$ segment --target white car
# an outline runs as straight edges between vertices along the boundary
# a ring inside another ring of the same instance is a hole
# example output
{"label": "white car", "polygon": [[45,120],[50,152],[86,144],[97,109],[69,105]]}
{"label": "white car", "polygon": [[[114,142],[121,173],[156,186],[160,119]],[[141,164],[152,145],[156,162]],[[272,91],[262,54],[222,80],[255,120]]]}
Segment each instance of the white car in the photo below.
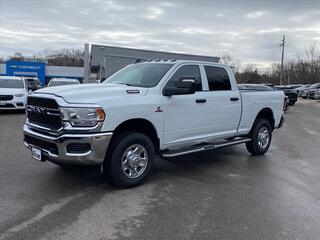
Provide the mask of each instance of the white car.
{"label": "white car", "polygon": [[23,77],[1,76],[0,77],[0,110],[7,109],[5,110],[14,109],[25,109],[27,99],[28,91],[26,83]]}
{"label": "white car", "polygon": [[267,152],[271,143],[273,130],[281,127],[284,122],[284,104],[285,96],[283,91],[269,91],[239,90],[233,72],[228,66],[216,63],[178,60],[163,60],[131,64],[116,73],[100,84],[86,84],[42,89],[28,97],[27,118],[24,128],[24,143],[31,150],[33,158],[40,161],[48,160],[59,165],[77,164],[88,165],[102,165],[104,173],[119,187],[130,187],[141,184],[151,172],[156,154],[166,158],[238,144],[245,143],[248,151],[254,155],[261,155]]}
{"label": "white car", "polygon": [[79,80],[75,79],[65,78],[52,78],[49,82],[47,86],[48,87],[60,86],[67,85],[80,84]]}

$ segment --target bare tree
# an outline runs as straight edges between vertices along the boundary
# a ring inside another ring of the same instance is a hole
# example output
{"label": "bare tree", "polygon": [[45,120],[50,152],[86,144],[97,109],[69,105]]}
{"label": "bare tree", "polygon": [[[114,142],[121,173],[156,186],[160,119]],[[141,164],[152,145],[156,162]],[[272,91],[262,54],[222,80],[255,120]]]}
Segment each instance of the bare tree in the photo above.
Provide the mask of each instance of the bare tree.
{"label": "bare tree", "polygon": [[240,70],[241,63],[239,59],[236,59],[236,60],[226,51],[219,53],[219,58],[220,58],[219,62],[223,64],[229,65],[232,69],[234,73],[234,74]]}
{"label": "bare tree", "polygon": [[24,60],[23,54],[20,52],[15,52],[13,56],[9,57],[11,60],[22,61]]}
{"label": "bare tree", "polygon": [[228,65],[232,65],[231,64],[233,61],[233,59],[229,53],[225,51],[226,52],[223,52],[219,53],[220,61],[220,63]]}
{"label": "bare tree", "polygon": [[76,49],[67,49],[53,50],[47,49],[37,54],[38,57],[42,57],[47,59],[48,63],[48,65],[63,66],[75,66],[82,67],[84,63],[84,53],[82,50]]}

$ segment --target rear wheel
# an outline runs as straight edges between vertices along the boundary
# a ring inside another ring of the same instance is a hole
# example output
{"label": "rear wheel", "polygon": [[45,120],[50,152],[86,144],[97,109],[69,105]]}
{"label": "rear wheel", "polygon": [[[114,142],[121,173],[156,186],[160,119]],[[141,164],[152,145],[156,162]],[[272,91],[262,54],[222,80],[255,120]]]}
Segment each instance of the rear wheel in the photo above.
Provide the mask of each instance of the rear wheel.
{"label": "rear wheel", "polygon": [[136,186],[140,184],[145,180],[152,170],[154,161],[155,153],[154,147],[152,141],[145,135],[141,133],[135,132],[129,132],[131,133],[120,134],[113,142],[109,153],[103,165],[104,172],[111,181],[117,186],[123,188],[127,188]]}
{"label": "rear wheel", "polygon": [[246,147],[249,152],[254,155],[262,155],[266,152],[267,152],[270,146],[272,138],[272,129],[269,121],[265,119],[257,119],[250,134],[251,140],[251,141],[246,143]]}

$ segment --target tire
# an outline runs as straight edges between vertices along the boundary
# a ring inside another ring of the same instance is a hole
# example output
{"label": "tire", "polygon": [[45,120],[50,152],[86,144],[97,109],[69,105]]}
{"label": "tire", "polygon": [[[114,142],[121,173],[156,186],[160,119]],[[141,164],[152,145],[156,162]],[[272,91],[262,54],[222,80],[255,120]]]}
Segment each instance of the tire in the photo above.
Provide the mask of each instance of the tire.
{"label": "tire", "polygon": [[288,103],[291,105],[291,106],[295,104],[295,101],[292,101]]}
{"label": "tire", "polygon": [[272,129],[269,121],[265,119],[257,119],[255,122],[250,134],[251,141],[247,142],[246,145],[247,150],[253,155],[261,155],[265,154],[268,150],[270,146],[272,138]]}
{"label": "tire", "polygon": [[113,141],[109,152],[103,164],[103,170],[106,177],[114,184],[118,187],[123,188],[128,188],[136,186],[141,184],[148,176],[151,172],[153,168],[155,153],[154,145],[153,144],[149,137],[141,133],[135,132],[126,132],[128,133],[121,134]]}

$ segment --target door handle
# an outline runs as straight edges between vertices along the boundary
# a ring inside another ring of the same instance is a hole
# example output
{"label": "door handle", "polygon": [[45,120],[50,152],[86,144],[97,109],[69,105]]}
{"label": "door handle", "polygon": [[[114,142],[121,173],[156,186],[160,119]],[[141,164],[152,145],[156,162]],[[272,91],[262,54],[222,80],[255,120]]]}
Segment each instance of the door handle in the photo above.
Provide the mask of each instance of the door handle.
{"label": "door handle", "polygon": [[237,97],[234,97],[230,98],[230,101],[238,101],[240,99]]}
{"label": "door handle", "polygon": [[206,101],[206,99],[196,99],[195,102],[198,103],[205,103]]}

